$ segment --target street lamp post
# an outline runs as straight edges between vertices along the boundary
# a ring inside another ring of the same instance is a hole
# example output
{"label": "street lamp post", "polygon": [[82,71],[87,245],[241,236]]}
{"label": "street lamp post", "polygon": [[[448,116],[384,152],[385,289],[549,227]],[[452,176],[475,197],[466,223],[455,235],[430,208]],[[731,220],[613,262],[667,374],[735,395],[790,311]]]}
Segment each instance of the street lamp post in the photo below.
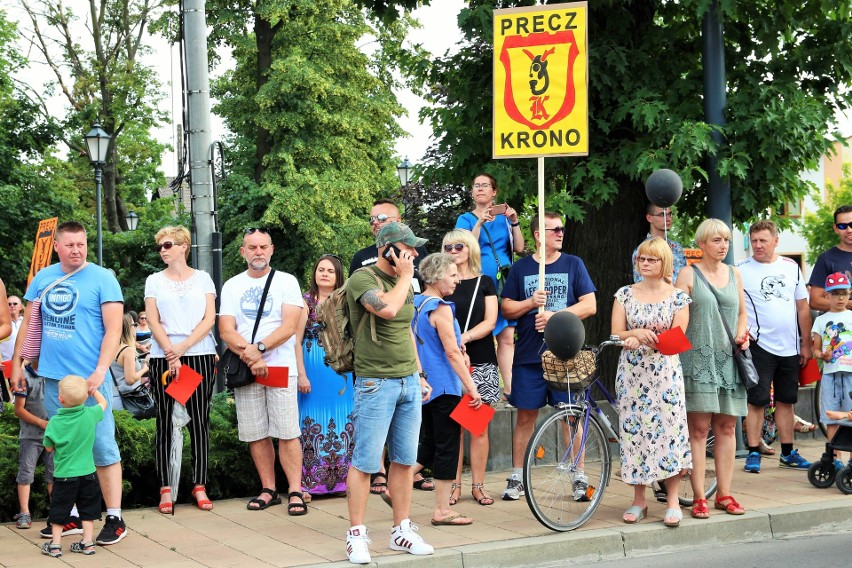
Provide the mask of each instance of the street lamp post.
{"label": "street lamp post", "polygon": [[397,167],[397,171],[400,182],[402,188],[405,188],[408,184],[411,178],[411,174],[414,166],[408,159],[406,156],[403,161]]}
{"label": "street lamp post", "polygon": [[95,123],[92,128],[85,136],[88,155],[90,162],[94,168],[95,175],[96,195],[97,235],[97,260],[99,265],[103,265],[102,220],[102,169],[106,162],[107,154],[110,141],[110,135],[103,130],[98,123]]}
{"label": "street lamp post", "polygon": [[131,211],[126,214],[125,218],[127,223],[128,231],[134,231],[137,229],[139,221],[139,215],[135,211]]}

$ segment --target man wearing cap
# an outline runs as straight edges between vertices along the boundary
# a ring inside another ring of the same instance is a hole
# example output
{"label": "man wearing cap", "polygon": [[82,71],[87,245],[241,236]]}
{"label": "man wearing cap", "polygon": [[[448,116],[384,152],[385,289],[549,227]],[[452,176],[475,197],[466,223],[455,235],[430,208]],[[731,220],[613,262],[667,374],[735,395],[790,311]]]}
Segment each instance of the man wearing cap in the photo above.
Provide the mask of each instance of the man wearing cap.
{"label": "man wearing cap", "polygon": [[808,284],[810,288],[810,307],[815,310],[822,311],[829,311],[829,302],[825,294],[824,283],[829,275],[836,272],[844,275],[848,278],[852,277],[852,205],[844,205],[837,208],[834,213],[834,224],[833,229],[839,238],[839,243],[819,256],[812,271]]}
{"label": "man wearing cap", "polygon": [[[434,548],[423,541],[409,517],[414,467],[416,463],[421,416],[421,403],[430,398],[431,390],[420,367],[411,327],[414,311],[411,281],[414,273],[414,260],[418,255],[416,248],[424,245],[427,240],[416,237],[407,225],[391,221],[379,230],[376,239],[378,259],[374,265],[356,271],[346,284],[351,328],[356,331],[354,356],[355,392],[353,413],[354,449],[347,481],[347,492],[350,523],[346,541],[349,561],[356,564],[370,563],[369,542],[364,519],[370,486],[370,474],[379,471],[383,446],[386,440],[390,460],[389,489],[393,497],[393,525],[389,548],[419,555],[433,554]],[[359,331],[359,323],[364,316],[371,319]]]}
{"label": "man wearing cap", "polygon": [[779,466],[806,470],[811,464],[793,449],[794,433],[794,406],[797,401],[799,371],[812,357],[809,333],[812,321],[807,299],[808,295],[798,264],[793,260],[775,253],[779,239],[776,223],[762,219],[751,226],[748,233],[753,255],[739,263],[744,288],[751,341],[750,348],[759,377],[758,385],[748,390],[748,413],[746,419],[747,442],[749,450],[744,467],[746,472],[759,473],[761,466],[760,444],[764,410],[770,401],[770,391],[774,386],[775,418],[782,449]]}

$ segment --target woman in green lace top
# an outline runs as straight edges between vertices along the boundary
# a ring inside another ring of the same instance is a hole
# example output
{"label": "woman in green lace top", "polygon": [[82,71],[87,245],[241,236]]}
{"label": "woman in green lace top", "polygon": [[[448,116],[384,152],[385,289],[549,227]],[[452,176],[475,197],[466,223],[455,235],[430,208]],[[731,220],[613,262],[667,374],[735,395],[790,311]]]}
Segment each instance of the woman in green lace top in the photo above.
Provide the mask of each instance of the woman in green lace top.
{"label": "woman in green lace top", "polygon": [[[684,377],[687,415],[693,462],[692,487],[695,496],[705,495],[706,446],[708,433],[711,426],[715,437],[714,452],[718,490],[714,507],[738,516],[746,512],[731,495],[731,491],[736,445],[735,432],[738,418],[747,415],[746,392],[739,379],[731,345],[721,319],[723,317],[735,336],[736,343],[745,350],[749,344],[746,309],[742,281],[739,270],[723,263],[730,247],[731,231],[725,223],[717,219],[707,219],[696,230],[695,240],[704,255],[699,262],[685,268],[679,273],[676,286],[691,295],[689,324],[686,333],[694,348],[681,355]],[[695,499],[692,511],[693,518],[703,519],[710,517],[706,499]]]}

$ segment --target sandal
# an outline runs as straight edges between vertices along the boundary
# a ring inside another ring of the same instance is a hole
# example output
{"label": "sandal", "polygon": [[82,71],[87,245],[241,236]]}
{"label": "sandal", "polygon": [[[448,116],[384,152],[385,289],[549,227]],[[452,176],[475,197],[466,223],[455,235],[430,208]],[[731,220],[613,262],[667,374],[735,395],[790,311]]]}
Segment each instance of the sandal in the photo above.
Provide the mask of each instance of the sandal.
{"label": "sandal", "polygon": [[287,512],[289,516],[298,516],[307,515],[308,509],[302,493],[294,491],[288,494],[288,501],[294,497],[299,499],[298,503],[288,502]]}
{"label": "sandal", "polygon": [[770,446],[766,444],[766,441],[760,440],[759,451],[761,455],[767,455],[771,456],[776,454],[776,450]]}
{"label": "sandal", "polygon": [[[258,497],[250,500],[247,504],[247,509],[253,511],[263,510],[274,505],[280,505],[282,502],[277,491],[263,487]],[[271,499],[265,501],[259,497],[265,493],[269,495]]]}
{"label": "sandal", "polygon": [[[165,502],[161,502],[158,506],[159,513],[167,515],[170,514],[174,515],[174,505],[172,501]],[[171,494],[171,487],[163,487],[160,491],[160,495]]]}
{"label": "sandal", "polygon": [[726,513],[733,515],[742,515],[745,513],[745,509],[731,496],[717,496],[715,500],[715,508],[717,509],[726,511]]}
{"label": "sandal", "polygon": [[421,478],[413,481],[413,488],[423,491],[434,491],[435,487],[434,483],[432,479],[421,476]]}
{"label": "sandal", "polygon": [[801,433],[809,433],[813,432],[817,428],[814,424],[807,421],[796,415],[794,415],[794,431]]}
{"label": "sandal", "polygon": [[[370,489],[371,494],[379,495],[384,494],[387,490],[387,477],[386,473],[382,472],[378,472],[370,475],[370,482],[371,480]],[[380,477],[385,480],[383,482],[375,481]]]}
{"label": "sandal", "polygon": [[464,516],[458,513],[452,513],[446,518],[437,520],[432,518],[431,523],[434,526],[465,526],[473,524],[473,519]]}
{"label": "sandal", "polygon": [[96,553],[95,544],[94,542],[86,542],[82,540],[78,542],[72,543],[70,547],[70,551],[74,553],[80,553],[86,555],[92,555]]}
{"label": "sandal", "polygon": [[[449,501],[449,505],[452,506],[456,504],[459,500],[461,496],[461,484],[453,482],[452,484],[451,495]],[[456,491],[458,491],[458,495],[456,495]]]}
{"label": "sandal", "polygon": [[[471,495],[480,505],[485,506],[494,504],[494,499],[487,495],[484,490],[484,483],[472,483],[471,487],[472,487]],[[476,491],[480,491],[480,497],[477,497],[475,493]]]}
{"label": "sandal", "polygon": [[674,509],[666,509],[663,520],[663,524],[668,527],[675,528],[679,527],[681,521],[683,517],[682,513],[679,507]]}
{"label": "sandal", "polygon": [[[635,505],[631,505],[623,514],[622,521],[628,524],[635,524],[639,522],[644,519],[647,515],[648,510],[647,505],[642,507]],[[628,515],[632,515],[633,519],[627,519]]]}
{"label": "sandal", "polygon": [[691,516],[696,519],[708,519],[710,515],[706,499],[694,499],[691,511]]}
{"label": "sandal", "polygon": [[55,544],[51,542],[47,542],[42,545],[41,550],[42,554],[47,555],[53,558],[58,558],[62,556],[62,549],[61,544]]}
{"label": "sandal", "polygon": [[204,499],[199,499],[197,496],[198,493],[206,493],[206,489],[204,485],[196,485],[191,492],[196,499],[196,503],[198,508],[202,510],[209,511],[213,509],[213,505],[212,501],[208,498]]}

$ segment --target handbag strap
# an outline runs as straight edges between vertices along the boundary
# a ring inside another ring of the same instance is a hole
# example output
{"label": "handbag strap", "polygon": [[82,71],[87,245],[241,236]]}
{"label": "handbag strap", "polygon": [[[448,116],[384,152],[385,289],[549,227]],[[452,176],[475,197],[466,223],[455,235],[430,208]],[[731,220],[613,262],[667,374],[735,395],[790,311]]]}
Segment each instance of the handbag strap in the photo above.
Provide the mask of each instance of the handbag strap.
{"label": "handbag strap", "polygon": [[482,276],[480,275],[477,279],[474,291],[473,292],[472,298],[467,317],[464,329],[461,334],[468,332],[469,325],[472,314],[473,307],[476,300],[476,297]]}
{"label": "handbag strap", "polygon": [[80,271],[88,265],[88,262],[84,262],[81,266],[78,267],[74,270],[66,274],[54,281],[45,288],[39,296],[37,300],[42,301],[48,291],[54,287],[72,276]]}
{"label": "handbag strap", "polygon": [[491,237],[490,233],[483,222],[482,228],[485,232],[487,238],[489,242],[497,267],[498,273],[501,268],[501,264],[499,261],[493,241]]}
{"label": "handbag strap", "polygon": [[255,337],[258,330],[262,312],[275,271],[275,269],[271,269],[264,288],[259,304],[251,339],[250,344],[254,344]]}
{"label": "handbag strap", "polygon": [[717,308],[719,311],[720,318],[729,338],[732,347],[738,347],[735,341],[735,339],[721,311],[721,305],[718,294],[710,283],[697,266],[693,265],[692,267],[694,271],[698,276],[707,286],[716,299],[717,304]]}

